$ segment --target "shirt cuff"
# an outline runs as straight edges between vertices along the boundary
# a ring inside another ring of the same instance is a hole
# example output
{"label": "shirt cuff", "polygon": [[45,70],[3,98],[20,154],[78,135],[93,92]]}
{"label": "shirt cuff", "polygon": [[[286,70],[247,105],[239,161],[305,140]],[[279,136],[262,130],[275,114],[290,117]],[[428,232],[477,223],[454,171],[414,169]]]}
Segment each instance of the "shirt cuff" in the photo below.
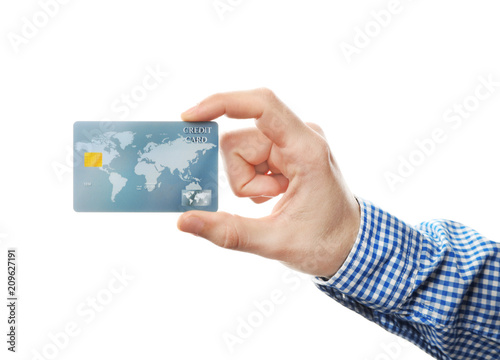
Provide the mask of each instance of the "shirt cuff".
{"label": "shirt cuff", "polygon": [[358,234],[354,245],[346,260],[337,273],[330,278],[316,277],[312,279],[320,289],[325,290],[329,288],[375,310],[386,312],[396,311],[412,292],[414,287],[418,269],[414,260],[419,258],[421,245],[417,238],[421,235],[402,221],[361,198],[357,198],[361,213],[361,219]]}

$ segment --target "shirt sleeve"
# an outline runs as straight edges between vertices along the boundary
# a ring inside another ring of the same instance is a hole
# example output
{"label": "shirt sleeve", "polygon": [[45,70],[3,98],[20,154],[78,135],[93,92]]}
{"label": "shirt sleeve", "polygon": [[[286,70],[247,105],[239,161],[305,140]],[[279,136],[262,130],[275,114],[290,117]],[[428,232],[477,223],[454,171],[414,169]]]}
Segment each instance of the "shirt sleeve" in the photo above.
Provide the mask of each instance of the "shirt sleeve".
{"label": "shirt sleeve", "polygon": [[331,278],[314,278],[317,287],[338,302],[391,332],[412,342],[435,358],[450,360],[500,359],[500,244],[487,239],[464,225],[449,220],[435,220],[412,227],[397,218],[368,202],[358,198],[361,211],[361,224],[355,244],[340,270]]}

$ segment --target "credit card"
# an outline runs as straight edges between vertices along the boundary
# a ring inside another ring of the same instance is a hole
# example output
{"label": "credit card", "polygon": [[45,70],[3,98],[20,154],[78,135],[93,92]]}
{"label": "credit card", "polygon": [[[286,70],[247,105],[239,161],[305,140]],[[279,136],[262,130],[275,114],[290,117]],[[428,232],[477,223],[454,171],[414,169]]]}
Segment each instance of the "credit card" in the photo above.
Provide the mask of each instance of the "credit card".
{"label": "credit card", "polygon": [[218,125],[214,122],[189,123],[180,121],[176,122],[97,122],[74,122],[74,210],[78,212],[182,212],[190,210],[218,211]]}

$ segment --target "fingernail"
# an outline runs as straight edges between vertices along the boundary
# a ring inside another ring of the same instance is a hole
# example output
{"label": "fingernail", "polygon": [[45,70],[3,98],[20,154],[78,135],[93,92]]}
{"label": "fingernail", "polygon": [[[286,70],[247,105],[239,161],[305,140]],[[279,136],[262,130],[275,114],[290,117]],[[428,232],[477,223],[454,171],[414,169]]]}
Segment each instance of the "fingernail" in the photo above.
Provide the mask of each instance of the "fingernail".
{"label": "fingernail", "polygon": [[182,221],[180,228],[181,231],[187,232],[195,235],[199,235],[204,226],[204,221],[199,218],[195,216],[190,216],[188,217]]}

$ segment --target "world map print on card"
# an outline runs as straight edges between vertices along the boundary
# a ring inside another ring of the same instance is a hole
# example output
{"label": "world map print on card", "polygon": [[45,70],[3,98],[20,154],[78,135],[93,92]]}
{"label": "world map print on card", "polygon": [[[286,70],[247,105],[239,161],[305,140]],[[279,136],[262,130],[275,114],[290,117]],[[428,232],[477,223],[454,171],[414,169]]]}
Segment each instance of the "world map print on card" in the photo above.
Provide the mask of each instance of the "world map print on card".
{"label": "world map print on card", "polygon": [[195,209],[199,210],[216,211],[218,206],[218,127],[216,122],[191,123],[181,122],[75,122],[74,130],[74,210],[80,212],[181,212]]}

